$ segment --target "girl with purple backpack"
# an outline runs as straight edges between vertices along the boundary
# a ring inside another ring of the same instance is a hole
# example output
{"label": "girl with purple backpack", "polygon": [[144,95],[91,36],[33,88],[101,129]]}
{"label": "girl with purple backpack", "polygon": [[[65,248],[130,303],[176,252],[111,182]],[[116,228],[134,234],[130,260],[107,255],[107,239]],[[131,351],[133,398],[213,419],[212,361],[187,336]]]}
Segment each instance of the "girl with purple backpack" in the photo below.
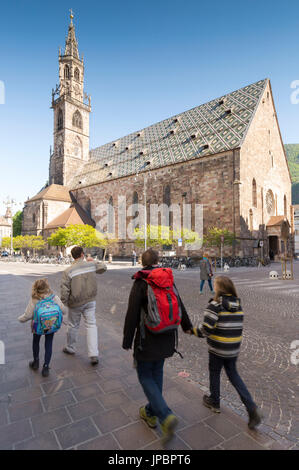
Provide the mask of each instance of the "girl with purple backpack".
{"label": "girl with purple backpack", "polygon": [[32,324],[33,341],[32,345],[33,351],[33,361],[30,361],[29,366],[31,369],[36,370],[39,368],[39,349],[40,339],[43,334],[45,337],[45,355],[42,373],[43,377],[47,377],[49,374],[49,366],[52,354],[52,349],[54,334],[60,328],[62,321],[62,316],[67,313],[67,309],[62,303],[59,297],[53,293],[46,278],[33,282],[31,297],[24,314],[17,319],[22,323],[31,320]]}

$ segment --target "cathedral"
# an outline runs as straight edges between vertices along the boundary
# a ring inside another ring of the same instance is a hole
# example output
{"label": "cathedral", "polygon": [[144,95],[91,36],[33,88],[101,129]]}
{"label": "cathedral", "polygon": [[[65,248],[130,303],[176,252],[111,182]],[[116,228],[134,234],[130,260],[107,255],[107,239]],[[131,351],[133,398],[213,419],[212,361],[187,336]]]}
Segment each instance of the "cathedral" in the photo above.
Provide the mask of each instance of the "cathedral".
{"label": "cathedral", "polygon": [[[89,149],[89,117],[91,110],[91,99],[84,91],[84,62],[79,53],[72,14],[64,49],[59,51],[59,84],[52,91],[54,142],[50,157],[48,183],[39,193],[24,203],[22,234],[33,234],[42,235],[46,238],[59,227],[66,227],[71,224],[89,224],[95,226],[99,223],[97,209],[101,205],[109,203],[115,214],[116,233],[119,221],[117,200],[121,197],[126,197],[126,204],[145,204],[148,208],[151,204],[202,205],[203,209],[203,233],[212,227],[226,228],[235,234],[237,243],[225,248],[224,255],[245,256],[267,256],[270,250],[277,256],[286,251],[285,240],[281,234],[287,225],[291,241],[294,228],[293,208],[291,204],[291,179],[272,94],[270,79],[264,79],[227,94],[94,149]],[[134,241],[125,237],[119,239],[113,253],[121,256],[129,256],[134,246]],[[128,214],[125,223],[129,224],[132,217]],[[182,247],[181,254],[188,254]],[[210,248],[211,255],[216,253]]]}

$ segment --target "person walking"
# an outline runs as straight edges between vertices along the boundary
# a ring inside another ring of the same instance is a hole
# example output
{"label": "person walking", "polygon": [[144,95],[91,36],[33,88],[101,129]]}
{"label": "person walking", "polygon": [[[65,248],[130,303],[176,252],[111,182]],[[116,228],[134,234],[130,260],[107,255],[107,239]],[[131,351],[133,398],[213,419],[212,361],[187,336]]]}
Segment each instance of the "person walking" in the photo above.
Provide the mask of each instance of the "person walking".
{"label": "person walking", "polygon": [[[174,284],[172,270],[168,268],[159,268],[158,263],[158,254],[154,249],[149,249],[142,254],[142,263],[143,269],[133,276],[134,282],[131,291],[125,320],[122,345],[125,350],[131,349],[134,339],[134,348],[133,355],[139,381],[147,398],[148,402],[146,406],[142,406],[139,411],[140,418],[144,420],[149,427],[155,428],[159,420],[162,429],[164,446],[171,438],[179,421],[167,404],[163,396],[163,370],[165,359],[171,357],[176,352],[177,340],[177,328],[180,323],[185,333],[191,334],[192,325],[182,301]],[[165,330],[160,330],[162,314],[161,304],[165,305],[164,320]]]}
{"label": "person walking", "polygon": [[211,300],[206,309],[204,315],[204,320],[201,326],[193,329],[192,333],[199,337],[207,337],[209,351],[210,396],[204,394],[203,401],[204,405],[216,413],[220,413],[220,377],[222,368],[224,367],[227,377],[238,393],[247,410],[249,418],[248,426],[251,430],[261,423],[262,416],[260,411],[251,396],[247,388],[238,373],[236,365],[241,346],[243,327],[243,313],[240,300],[237,295],[235,287],[231,279],[226,276],[217,276],[215,282],[215,298]]}
{"label": "person walking", "polygon": [[29,367],[36,371],[39,367],[39,360],[40,340],[42,335],[45,335],[45,351],[44,362],[42,370],[42,377],[48,377],[49,373],[49,367],[52,355],[52,346],[55,332],[60,328],[62,320],[62,315],[66,314],[67,310],[57,295],[53,294],[47,279],[39,279],[33,283],[31,297],[24,314],[17,319],[22,323],[32,320],[32,325],[33,341],[32,345],[33,353],[33,361],[29,362]]}
{"label": "person walking", "polygon": [[135,250],[132,250],[132,266],[136,266],[136,261],[137,255]]}
{"label": "person walking", "polygon": [[75,354],[81,317],[83,315],[87,334],[87,343],[88,355],[92,365],[98,364],[98,334],[95,314],[96,308],[97,282],[96,277],[96,273],[101,274],[107,270],[107,266],[102,262],[93,260],[90,256],[85,260],[83,248],[79,246],[75,246],[71,251],[74,263],[64,271],[61,286],[61,299],[63,303],[69,307],[67,338],[67,344],[62,351],[67,354]]}
{"label": "person walking", "polygon": [[200,286],[200,295],[204,294],[203,293],[203,288],[206,280],[207,282],[208,280],[209,287],[211,292],[214,293],[213,288],[212,282],[212,278],[213,274],[211,265],[206,254],[204,254],[202,259],[201,259],[199,264],[200,270],[200,281],[201,279]]}

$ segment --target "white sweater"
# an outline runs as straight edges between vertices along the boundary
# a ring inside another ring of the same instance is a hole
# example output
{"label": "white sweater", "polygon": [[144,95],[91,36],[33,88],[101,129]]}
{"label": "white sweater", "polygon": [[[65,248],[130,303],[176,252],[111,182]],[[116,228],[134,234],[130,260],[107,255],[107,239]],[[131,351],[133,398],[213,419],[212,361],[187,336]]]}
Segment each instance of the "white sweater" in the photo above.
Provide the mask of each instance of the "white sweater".
{"label": "white sweater", "polygon": [[[25,322],[33,319],[34,310],[36,305],[39,300],[37,299],[33,299],[31,298],[27,306],[24,314],[19,317],[18,316],[18,321],[23,322]],[[60,299],[56,294],[53,300],[56,304],[57,303],[61,309],[63,314],[67,314],[67,308],[61,301]],[[49,294],[48,293],[45,297],[45,298],[49,296]]]}

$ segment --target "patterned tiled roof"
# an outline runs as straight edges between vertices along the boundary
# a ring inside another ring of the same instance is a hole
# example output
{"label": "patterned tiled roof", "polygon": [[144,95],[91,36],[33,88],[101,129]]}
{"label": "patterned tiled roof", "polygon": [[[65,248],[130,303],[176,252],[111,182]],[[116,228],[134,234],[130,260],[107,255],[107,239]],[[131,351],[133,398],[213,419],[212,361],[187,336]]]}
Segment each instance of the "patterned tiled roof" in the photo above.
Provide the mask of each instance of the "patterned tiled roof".
{"label": "patterned tiled roof", "polygon": [[182,113],[164,120],[160,122],[94,149],[90,151],[90,161],[85,164],[81,172],[73,178],[70,187],[74,189],[107,181],[134,174],[151,169],[158,168],[185,161],[191,160],[237,148],[241,145],[249,127],[250,123],[267,83],[268,78],[255,83]]}
{"label": "patterned tiled roof", "polygon": [[45,188],[36,195],[30,199],[25,202],[29,202],[39,200],[55,200],[60,201],[71,202],[71,198],[69,192],[69,190],[64,186],[55,184],[51,184]]}

